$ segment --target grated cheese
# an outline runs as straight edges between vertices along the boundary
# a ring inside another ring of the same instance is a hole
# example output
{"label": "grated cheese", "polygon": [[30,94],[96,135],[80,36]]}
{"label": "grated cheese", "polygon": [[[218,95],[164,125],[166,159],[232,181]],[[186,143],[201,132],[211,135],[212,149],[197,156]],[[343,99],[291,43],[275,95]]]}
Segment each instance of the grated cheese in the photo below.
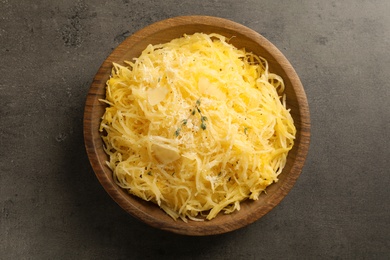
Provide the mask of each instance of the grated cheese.
{"label": "grated cheese", "polygon": [[125,62],[126,66],[113,63],[112,77],[107,81],[106,99],[102,101],[108,104],[101,123],[100,130],[103,134],[106,152],[109,156],[108,166],[112,169],[114,178],[118,185],[134,195],[157,204],[174,219],[191,220],[213,219],[219,212],[230,213],[240,209],[240,202],[246,199],[256,200],[263,191],[271,184],[278,181],[278,176],[285,165],[288,151],[292,148],[296,132],[291,115],[285,104],[284,87],[283,78],[269,72],[267,60],[234,47],[222,35],[197,33],[192,35],[185,35],[165,44],[149,45],[138,58]]}

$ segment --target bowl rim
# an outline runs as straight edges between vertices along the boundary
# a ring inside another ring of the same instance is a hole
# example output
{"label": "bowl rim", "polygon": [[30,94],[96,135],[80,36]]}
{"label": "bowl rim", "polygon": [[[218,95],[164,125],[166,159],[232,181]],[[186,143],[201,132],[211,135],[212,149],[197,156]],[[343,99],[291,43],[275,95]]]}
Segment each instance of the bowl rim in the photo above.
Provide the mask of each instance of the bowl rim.
{"label": "bowl rim", "polygon": [[[211,16],[193,15],[189,16],[179,16],[157,21],[137,31],[128,37],[114,49],[101,65],[93,80],[87,95],[84,111],[83,130],[85,148],[91,165],[97,178],[107,192],[115,202],[134,217],[153,227],[179,234],[197,236],[221,234],[242,228],[256,221],[273,209],[290,192],[301,172],[308,152],[310,141],[310,118],[308,102],[301,82],[293,67],[284,55],[267,39],[255,31],[239,23],[223,18]],[[293,146],[298,145],[296,157],[285,183],[269,197],[268,205],[261,209],[256,209],[249,215],[236,220],[232,215],[225,218],[225,223],[214,227],[213,220],[204,221],[202,225],[195,223],[189,225],[180,220],[176,221],[156,218],[152,213],[146,210],[148,206],[143,202],[129,203],[128,197],[132,195],[124,193],[122,189],[110,180],[108,168],[98,155],[102,149],[101,135],[98,131],[97,120],[101,120],[95,116],[97,106],[102,106],[97,99],[105,97],[98,91],[107,79],[101,75],[111,72],[112,63],[124,55],[129,46],[136,47],[137,42],[162,30],[166,30],[180,26],[205,26],[228,29],[234,31],[239,31],[243,35],[253,40],[272,54],[276,61],[283,69],[294,87],[294,91],[300,91],[297,97],[300,113],[300,129],[299,133],[301,141]]]}

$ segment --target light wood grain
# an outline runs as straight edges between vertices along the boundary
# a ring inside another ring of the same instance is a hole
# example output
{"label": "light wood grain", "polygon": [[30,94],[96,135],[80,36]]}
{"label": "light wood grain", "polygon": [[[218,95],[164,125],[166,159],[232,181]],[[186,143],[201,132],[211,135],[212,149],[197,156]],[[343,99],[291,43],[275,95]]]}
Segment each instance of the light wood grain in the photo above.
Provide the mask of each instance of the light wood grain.
{"label": "light wood grain", "polygon": [[[84,133],[85,145],[91,165],[98,179],[109,195],[126,211],[140,220],[154,227],[176,233],[196,236],[220,234],[232,231],[248,225],[259,219],[277,205],[288,193],[292,188],[300,174],[309,148],[310,134],[310,124],[309,109],[305,93],[299,78],[290,63],[276,47],[256,32],[244,26],[229,20],[214,17],[200,16],[185,16],[168,19],[151,25],[135,33],[123,41],[102,64],[94,79],[87,96],[84,115]],[[141,51],[149,44],[163,43],[187,34],[191,34],[196,32],[218,33],[230,38],[230,43],[239,48],[244,48],[261,56],[268,60],[271,71],[279,75],[284,79],[286,86],[287,104],[291,111],[297,130],[295,145],[289,154],[287,164],[279,178],[278,182],[267,188],[267,195],[261,195],[258,201],[246,201],[242,203],[241,210],[229,215],[220,214],[214,219],[210,221],[198,222],[190,221],[186,223],[182,221],[174,221],[154,204],[139,199],[130,195],[115,184],[112,178],[112,173],[105,163],[107,156],[102,149],[103,143],[98,129],[101,117],[105,109],[105,105],[97,100],[105,97],[105,84],[110,75],[113,61],[122,65],[124,60],[129,60],[140,55]]]}

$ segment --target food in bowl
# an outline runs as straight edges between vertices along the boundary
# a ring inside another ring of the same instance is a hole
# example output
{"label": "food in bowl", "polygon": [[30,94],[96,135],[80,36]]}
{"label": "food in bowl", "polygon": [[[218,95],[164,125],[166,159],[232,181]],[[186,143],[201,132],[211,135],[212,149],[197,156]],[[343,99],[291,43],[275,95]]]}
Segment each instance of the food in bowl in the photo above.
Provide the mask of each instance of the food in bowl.
{"label": "food in bowl", "polygon": [[243,49],[238,49],[229,43],[229,39],[219,34],[193,33],[162,44],[149,45],[138,58],[121,65],[114,63],[111,77],[107,82],[105,99],[101,101],[107,104],[100,126],[105,147],[105,151],[109,157],[107,164],[112,171],[116,184],[139,198],[156,203],[173,219],[192,220],[211,220],[221,211],[228,214],[240,209],[240,202],[249,199],[255,200],[273,183],[278,181],[278,177],[285,165],[288,152],[293,148],[296,131],[290,111],[286,107],[283,78],[269,71],[267,60]]}

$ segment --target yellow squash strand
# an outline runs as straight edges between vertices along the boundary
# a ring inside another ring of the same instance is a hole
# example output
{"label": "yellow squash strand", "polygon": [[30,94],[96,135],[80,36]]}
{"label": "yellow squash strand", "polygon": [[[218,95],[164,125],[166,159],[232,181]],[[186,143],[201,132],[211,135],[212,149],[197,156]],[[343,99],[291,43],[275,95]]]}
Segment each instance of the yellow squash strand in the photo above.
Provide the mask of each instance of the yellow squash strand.
{"label": "yellow squash strand", "polygon": [[296,131],[289,110],[285,108],[284,85],[281,77],[269,72],[267,60],[234,47],[222,35],[197,33],[192,35],[185,35],[168,43],[148,46],[139,57],[131,61],[126,61],[126,66],[114,64],[111,77],[108,81],[105,101],[108,106],[102,119],[100,130],[103,134],[105,149],[110,159],[107,163],[112,170],[117,184],[134,195],[157,204],[174,219],[193,220],[213,219],[220,211],[230,213],[240,209],[240,202],[248,198],[256,200],[266,187],[278,180],[278,176],[285,165],[288,152],[293,146]]}

